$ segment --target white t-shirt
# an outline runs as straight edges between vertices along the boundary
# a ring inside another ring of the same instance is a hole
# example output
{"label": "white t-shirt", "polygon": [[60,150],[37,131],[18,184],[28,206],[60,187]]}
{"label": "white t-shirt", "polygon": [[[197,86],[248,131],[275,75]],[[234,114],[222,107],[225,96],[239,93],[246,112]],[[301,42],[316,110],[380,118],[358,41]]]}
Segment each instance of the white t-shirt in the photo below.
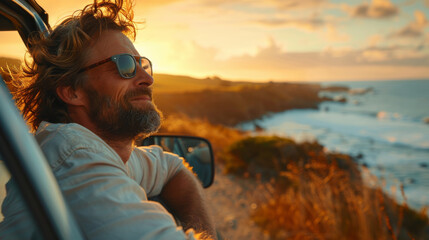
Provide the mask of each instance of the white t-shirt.
{"label": "white t-shirt", "polygon": [[[90,239],[194,239],[192,230],[186,236],[181,227],[177,227],[173,218],[160,203],[148,201],[148,197],[156,196],[160,194],[163,187],[172,177],[184,168],[183,160],[175,155],[163,152],[158,146],[144,147],[135,147],[128,161],[124,164],[118,154],[98,136],[79,124],[54,124],[42,122],[37,131],[35,136],[51,167],[66,200],[84,234]],[[4,204],[14,204],[12,200],[8,202],[6,197]],[[7,216],[15,215],[6,213],[4,221],[8,221]]]}

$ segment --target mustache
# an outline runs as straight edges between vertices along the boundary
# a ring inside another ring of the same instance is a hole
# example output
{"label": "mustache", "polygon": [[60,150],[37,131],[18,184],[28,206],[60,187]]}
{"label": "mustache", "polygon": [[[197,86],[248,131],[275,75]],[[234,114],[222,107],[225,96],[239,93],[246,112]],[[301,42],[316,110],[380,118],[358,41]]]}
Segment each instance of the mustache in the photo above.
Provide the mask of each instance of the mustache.
{"label": "mustache", "polygon": [[145,95],[149,96],[152,101],[152,88],[146,87],[145,88],[141,88],[129,91],[125,94],[124,99],[130,100],[129,99],[140,96]]}

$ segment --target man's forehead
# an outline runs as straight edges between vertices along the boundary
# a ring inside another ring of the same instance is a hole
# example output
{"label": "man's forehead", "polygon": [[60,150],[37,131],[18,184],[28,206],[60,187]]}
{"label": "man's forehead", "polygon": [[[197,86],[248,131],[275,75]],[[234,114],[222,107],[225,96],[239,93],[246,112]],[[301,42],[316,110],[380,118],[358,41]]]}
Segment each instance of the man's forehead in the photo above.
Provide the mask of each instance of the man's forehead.
{"label": "man's forehead", "polygon": [[132,42],[128,37],[121,32],[117,31],[110,30],[108,31],[104,31],[97,39],[88,49],[89,56],[88,57],[88,62],[90,62],[102,60],[117,54],[128,53],[134,55],[139,55]]}

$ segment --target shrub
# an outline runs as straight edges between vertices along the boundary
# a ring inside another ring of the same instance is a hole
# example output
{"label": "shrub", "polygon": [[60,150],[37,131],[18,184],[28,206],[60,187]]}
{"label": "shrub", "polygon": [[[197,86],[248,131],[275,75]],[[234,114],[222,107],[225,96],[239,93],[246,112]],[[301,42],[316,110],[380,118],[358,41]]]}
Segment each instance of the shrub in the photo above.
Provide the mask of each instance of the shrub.
{"label": "shrub", "polygon": [[246,137],[231,145],[224,154],[225,166],[228,172],[253,176],[260,176],[261,182],[259,193],[264,196],[258,207],[252,214],[252,218],[258,226],[268,233],[271,239],[403,239],[424,238],[424,229],[428,227],[427,215],[411,210],[405,205],[400,205],[390,198],[386,196],[380,188],[370,188],[363,183],[358,166],[350,156],[338,153],[329,153],[324,151],[322,146],[316,142],[299,144],[290,139],[272,136]]}
{"label": "shrub", "polygon": [[[323,146],[316,142],[311,142],[297,143],[292,139],[275,136],[259,136],[255,137],[247,137],[230,145],[223,154],[222,157],[225,163],[225,168],[228,173],[241,174],[245,173],[251,176],[261,175],[262,178],[267,179],[273,178],[278,179],[282,172],[287,171],[290,163],[296,163],[305,166],[311,159],[313,163],[313,167],[316,167],[316,163],[327,165],[332,164],[352,175],[352,179],[360,179],[360,175],[359,170],[351,157],[347,155],[336,153],[325,153]],[[320,169],[315,172],[320,173]]]}

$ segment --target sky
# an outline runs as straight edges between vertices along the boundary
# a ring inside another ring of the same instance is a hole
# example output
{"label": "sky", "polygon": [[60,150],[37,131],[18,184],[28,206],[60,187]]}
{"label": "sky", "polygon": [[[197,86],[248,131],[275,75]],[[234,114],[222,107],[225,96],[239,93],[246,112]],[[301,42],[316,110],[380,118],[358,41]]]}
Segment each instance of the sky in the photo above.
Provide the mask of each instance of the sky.
{"label": "sky", "polygon": [[[216,76],[226,80],[265,81],[300,81],[304,82],[325,81],[429,79],[429,0],[341,0],[137,0],[135,4],[135,20],[145,22],[139,26],[135,45],[140,54],[149,58],[153,63],[154,72],[189,76],[203,78]],[[69,15],[92,1],[74,0],[63,1],[53,0],[38,0],[37,2],[49,13],[51,26],[55,26],[63,17]],[[0,56],[23,58],[25,49],[17,33],[0,33]]]}

